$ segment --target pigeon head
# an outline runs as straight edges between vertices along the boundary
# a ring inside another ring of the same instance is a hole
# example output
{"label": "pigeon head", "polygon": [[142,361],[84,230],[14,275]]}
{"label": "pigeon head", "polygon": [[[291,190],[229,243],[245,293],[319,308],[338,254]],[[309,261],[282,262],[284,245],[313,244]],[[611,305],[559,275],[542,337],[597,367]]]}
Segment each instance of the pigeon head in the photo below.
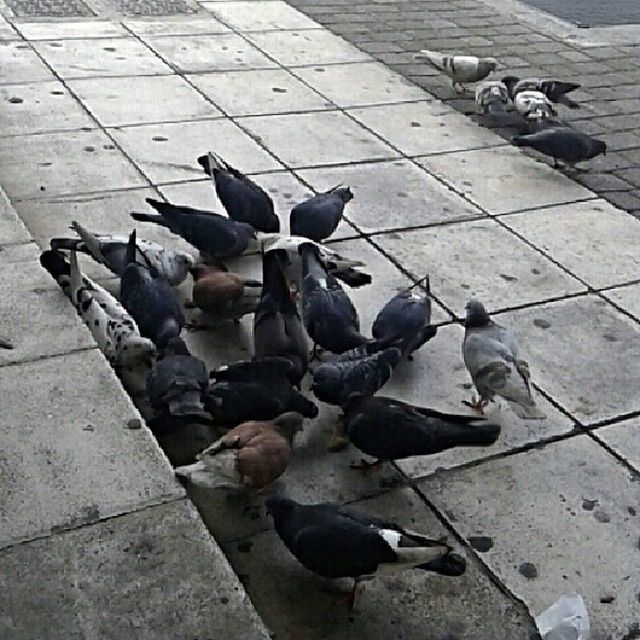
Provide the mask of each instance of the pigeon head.
{"label": "pigeon head", "polygon": [[169,338],[164,349],[164,356],[175,355],[184,355],[188,356],[191,355],[188,348],[186,344],[182,338],[178,336],[174,336]]}
{"label": "pigeon head", "polygon": [[490,317],[482,303],[475,299],[471,299],[467,302],[466,309],[465,327],[469,328],[485,326],[490,323]]}
{"label": "pigeon head", "polygon": [[285,412],[272,421],[279,432],[289,440],[292,441],[294,436],[297,432],[302,430],[303,424],[303,417],[300,413],[294,412]]}
{"label": "pigeon head", "polygon": [[509,96],[513,97],[513,90],[515,86],[519,81],[519,77],[511,75],[507,75],[501,79],[507,88]]}
{"label": "pigeon head", "polygon": [[606,152],[607,146],[605,141],[594,139],[593,142],[594,150],[595,152],[593,157],[594,157],[600,154],[606,155]]}
{"label": "pigeon head", "polygon": [[349,187],[343,187],[339,185],[331,189],[331,191],[336,193],[341,199],[345,203],[346,203],[353,199],[353,193]]}

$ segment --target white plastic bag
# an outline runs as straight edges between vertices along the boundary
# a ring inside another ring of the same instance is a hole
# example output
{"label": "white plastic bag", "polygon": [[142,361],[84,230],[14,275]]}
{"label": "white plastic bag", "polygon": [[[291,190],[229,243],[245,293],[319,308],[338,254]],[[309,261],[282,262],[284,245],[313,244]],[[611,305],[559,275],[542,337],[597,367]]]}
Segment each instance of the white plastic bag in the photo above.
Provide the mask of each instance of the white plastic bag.
{"label": "white plastic bag", "polygon": [[536,617],[535,621],[543,640],[589,640],[590,632],[590,623],[586,606],[581,596],[574,591],[563,595],[560,599]]}

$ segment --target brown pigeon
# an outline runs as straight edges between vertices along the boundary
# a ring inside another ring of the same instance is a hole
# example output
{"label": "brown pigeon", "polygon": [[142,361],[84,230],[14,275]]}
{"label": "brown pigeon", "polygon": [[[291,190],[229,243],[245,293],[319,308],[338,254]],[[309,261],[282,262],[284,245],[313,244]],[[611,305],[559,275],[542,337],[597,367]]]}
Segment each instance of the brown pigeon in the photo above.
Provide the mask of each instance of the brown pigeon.
{"label": "brown pigeon", "polygon": [[295,412],[288,412],[271,421],[252,421],[243,423],[234,428],[199,454],[196,463],[176,468],[176,475],[187,479],[194,484],[208,488],[248,488],[254,490],[260,490],[269,486],[283,474],[286,469],[292,450],[292,444],[295,433],[302,428],[303,416]]}

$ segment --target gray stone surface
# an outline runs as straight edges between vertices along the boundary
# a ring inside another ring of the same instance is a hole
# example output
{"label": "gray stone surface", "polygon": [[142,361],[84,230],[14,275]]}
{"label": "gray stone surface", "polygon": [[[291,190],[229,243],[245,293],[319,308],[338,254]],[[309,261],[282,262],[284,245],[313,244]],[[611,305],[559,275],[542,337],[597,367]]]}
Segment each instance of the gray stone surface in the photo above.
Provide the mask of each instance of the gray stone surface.
{"label": "gray stone surface", "polygon": [[[5,546],[137,509],[181,496],[183,492],[169,472],[166,460],[146,428],[135,430],[127,429],[127,420],[138,415],[99,351],[93,350],[12,366],[0,366],[3,405],[1,426],[3,443],[2,482],[7,489],[0,496],[0,545]],[[68,308],[65,317],[74,322],[70,327],[57,327],[58,339],[66,333],[81,335],[86,343],[89,332],[78,327]]]}
{"label": "gray stone surface", "polygon": [[[481,557],[501,580],[537,614],[567,590],[574,589],[584,597],[590,617],[593,638],[621,637],[628,632],[637,612],[638,582],[632,578],[640,569],[637,516],[640,500],[637,484],[623,466],[587,436],[578,436],[568,440],[462,471],[438,476],[420,485],[421,490],[438,508],[446,513],[455,529],[467,539],[472,536],[488,536],[492,541],[493,547]],[[534,565],[537,576],[528,578],[522,573],[533,574],[522,567],[525,562]],[[612,595],[614,602],[601,602]]]}
{"label": "gray stone surface", "polygon": [[88,5],[81,0],[66,0],[63,2],[59,0],[6,0],[7,6],[12,10],[15,15],[22,17],[43,17],[47,18],[82,17],[95,15]]}
{"label": "gray stone surface", "polygon": [[242,32],[288,29],[317,29],[322,28],[318,23],[310,19],[281,0],[265,0],[258,3],[254,1],[206,2],[201,3],[204,8],[226,24],[235,29]]}
{"label": "gray stone surface", "polygon": [[0,84],[9,84],[15,83],[17,78],[22,82],[34,82],[39,81],[54,80],[54,76],[46,66],[30,48],[29,45],[21,41],[10,41],[6,42],[0,42],[0,57],[3,63],[0,68]]}
{"label": "gray stone surface", "polygon": [[338,112],[318,112],[314,113],[243,118],[240,123],[258,137],[290,168],[305,167],[363,161],[369,159],[397,158],[397,153],[377,138],[343,114]]}
{"label": "gray stone surface", "polygon": [[[10,198],[14,200],[26,198],[40,198],[72,193],[77,193],[146,185],[144,178],[115,146],[110,138],[98,130],[49,133],[21,137],[0,137],[0,180]],[[25,176],[31,177],[25,181]]]}
{"label": "gray stone surface", "polygon": [[212,150],[233,165],[239,167],[246,173],[278,169],[282,166],[236,125],[226,119],[148,125],[110,129],[110,132],[132,159],[154,183],[174,182],[203,177],[203,171],[197,162],[197,157]]}
{"label": "gray stone surface", "polygon": [[[409,571],[384,577],[380,576],[362,585],[354,612],[337,602],[348,583],[332,583],[313,575],[298,564],[272,530],[235,545],[225,546],[232,562],[244,576],[244,583],[259,613],[279,637],[312,640],[323,638],[349,639],[362,638],[490,638],[497,640],[526,640],[533,629],[531,620],[523,609],[497,589],[480,568],[479,564],[467,554],[468,569],[462,578],[449,578],[416,571]],[[437,538],[448,533],[412,491],[406,490],[389,492],[374,499],[360,502],[355,506]]]}
{"label": "gray stone surface", "polygon": [[633,419],[624,421],[597,429],[592,432],[597,439],[602,441],[636,469],[640,473],[640,439],[638,436],[639,429],[638,418]]}
{"label": "gray stone surface", "polygon": [[585,290],[585,287],[542,255],[531,248],[491,219],[457,223],[413,231],[396,232],[373,237],[374,241],[416,277],[426,272],[431,274],[432,292],[460,317],[464,317],[465,303],[473,295],[484,302],[489,310],[502,309],[533,303]]}
{"label": "gray stone surface", "polygon": [[48,40],[56,40],[72,38],[109,38],[120,37],[128,35],[127,31],[119,24],[112,21],[83,20],[81,21],[61,21],[17,22],[16,26],[20,33],[29,41]]}
{"label": "gray stone surface", "polygon": [[193,35],[229,33],[230,29],[210,16],[206,17],[185,19],[160,19],[152,20],[128,19],[123,22],[124,26],[129,30],[139,36],[184,35]]}
{"label": "gray stone surface", "polygon": [[602,200],[593,200],[588,202],[576,203],[504,217],[503,222],[593,288],[611,287],[640,278],[640,260],[637,249],[640,238],[640,221]]}
{"label": "gray stone surface", "polygon": [[17,640],[50,639],[80,640],[91,637],[112,640],[135,637],[141,640],[173,640],[178,637],[193,638],[223,637],[232,640],[266,640],[269,636],[228,563],[205,529],[193,506],[187,500],[179,500],[42,540],[21,545],[0,552],[0,635]]}
{"label": "gray stone surface", "polygon": [[[69,82],[70,87],[101,125],[108,127],[113,126],[170,121],[196,120],[202,118],[212,118],[220,115],[220,111],[204,98],[181,78],[174,76],[139,76],[74,80]],[[136,96],[144,96],[144,100],[136,99]]]}
{"label": "gray stone surface", "polygon": [[640,284],[633,284],[604,291],[602,295],[620,307],[640,320]]}
{"label": "gray stone surface", "polygon": [[587,425],[614,418],[640,409],[640,404],[635,389],[640,376],[638,354],[640,350],[640,332],[637,323],[620,313],[600,298],[593,296],[580,297],[547,304],[497,316],[495,321],[513,327],[527,345],[531,364],[538,373],[533,379],[580,422]]}
{"label": "gray stone surface", "polygon": [[29,242],[31,238],[24,224],[16,214],[9,200],[0,186],[0,245]]}
{"label": "gray stone surface", "polygon": [[418,167],[404,159],[391,162],[372,163],[341,167],[302,170],[297,172],[299,176],[319,190],[325,190],[342,183],[349,185],[355,195],[345,210],[345,216],[366,233],[376,231],[421,226],[483,216],[481,211],[454,193],[443,189],[441,183]]}

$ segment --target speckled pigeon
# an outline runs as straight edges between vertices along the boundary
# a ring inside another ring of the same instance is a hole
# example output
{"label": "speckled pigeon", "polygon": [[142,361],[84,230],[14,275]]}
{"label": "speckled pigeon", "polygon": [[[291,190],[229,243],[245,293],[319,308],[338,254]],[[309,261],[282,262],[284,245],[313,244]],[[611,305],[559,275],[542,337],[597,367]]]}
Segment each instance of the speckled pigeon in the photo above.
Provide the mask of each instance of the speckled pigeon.
{"label": "speckled pigeon", "polygon": [[321,576],[334,579],[347,577],[354,578],[354,585],[348,600],[353,608],[359,580],[379,572],[387,574],[413,568],[429,571],[447,576],[459,576],[465,573],[466,565],[464,558],[452,552],[452,548],[443,540],[430,539],[423,535],[403,528],[393,523],[352,508],[331,504],[301,504],[287,498],[275,496],[267,499],[265,504],[273,519],[276,532],[287,548],[305,568]]}
{"label": "speckled pigeon", "polygon": [[280,228],[280,222],[274,211],[274,206],[271,198],[262,188],[245,175],[211,152],[206,155],[200,156],[197,160],[204,170],[206,174],[211,176],[215,186],[216,192],[229,217],[233,220],[249,224],[258,231],[269,233],[278,232]]}
{"label": "speckled pigeon", "polygon": [[354,197],[349,187],[336,186],[305,201],[296,205],[290,212],[290,229],[292,235],[305,237],[318,242],[329,238],[336,229],[342,218],[345,205]]}
{"label": "speckled pigeon", "polygon": [[541,91],[552,103],[562,104],[570,108],[574,109],[581,108],[578,103],[571,99],[566,95],[580,88],[580,84],[549,79],[543,79],[535,77],[529,77],[521,79],[516,76],[504,76],[501,81],[507,86],[512,101],[520,91]]}
{"label": "speckled pigeon", "polygon": [[518,343],[515,335],[511,330],[501,326],[491,320],[483,305],[475,299],[471,299],[467,304],[463,350],[464,361],[479,395],[480,399],[471,403],[464,403],[482,412],[482,408],[497,395],[505,399],[521,419],[542,419],[546,417],[536,404],[531,394],[529,366],[527,362],[518,358]]}
{"label": "speckled pigeon", "polygon": [[464,91],[463,84],[476,82],[485,78],[496,69],[497,63],[496,59],[491,57],[479,58],[475,56],[450,55],[435,51],[423,49],[413,57],[417,59],[422,59],[427,60],[430,65],[443,72],[452,79],[453,87],[456,91]]}
{"label": "speckled pigeon", "polygon": [[507,88],[501,81],[485,81],[477,85],[475,92],[475,101],[481,114],[499,115],[505,112],[505,106],[508,105],[510,100]]}

